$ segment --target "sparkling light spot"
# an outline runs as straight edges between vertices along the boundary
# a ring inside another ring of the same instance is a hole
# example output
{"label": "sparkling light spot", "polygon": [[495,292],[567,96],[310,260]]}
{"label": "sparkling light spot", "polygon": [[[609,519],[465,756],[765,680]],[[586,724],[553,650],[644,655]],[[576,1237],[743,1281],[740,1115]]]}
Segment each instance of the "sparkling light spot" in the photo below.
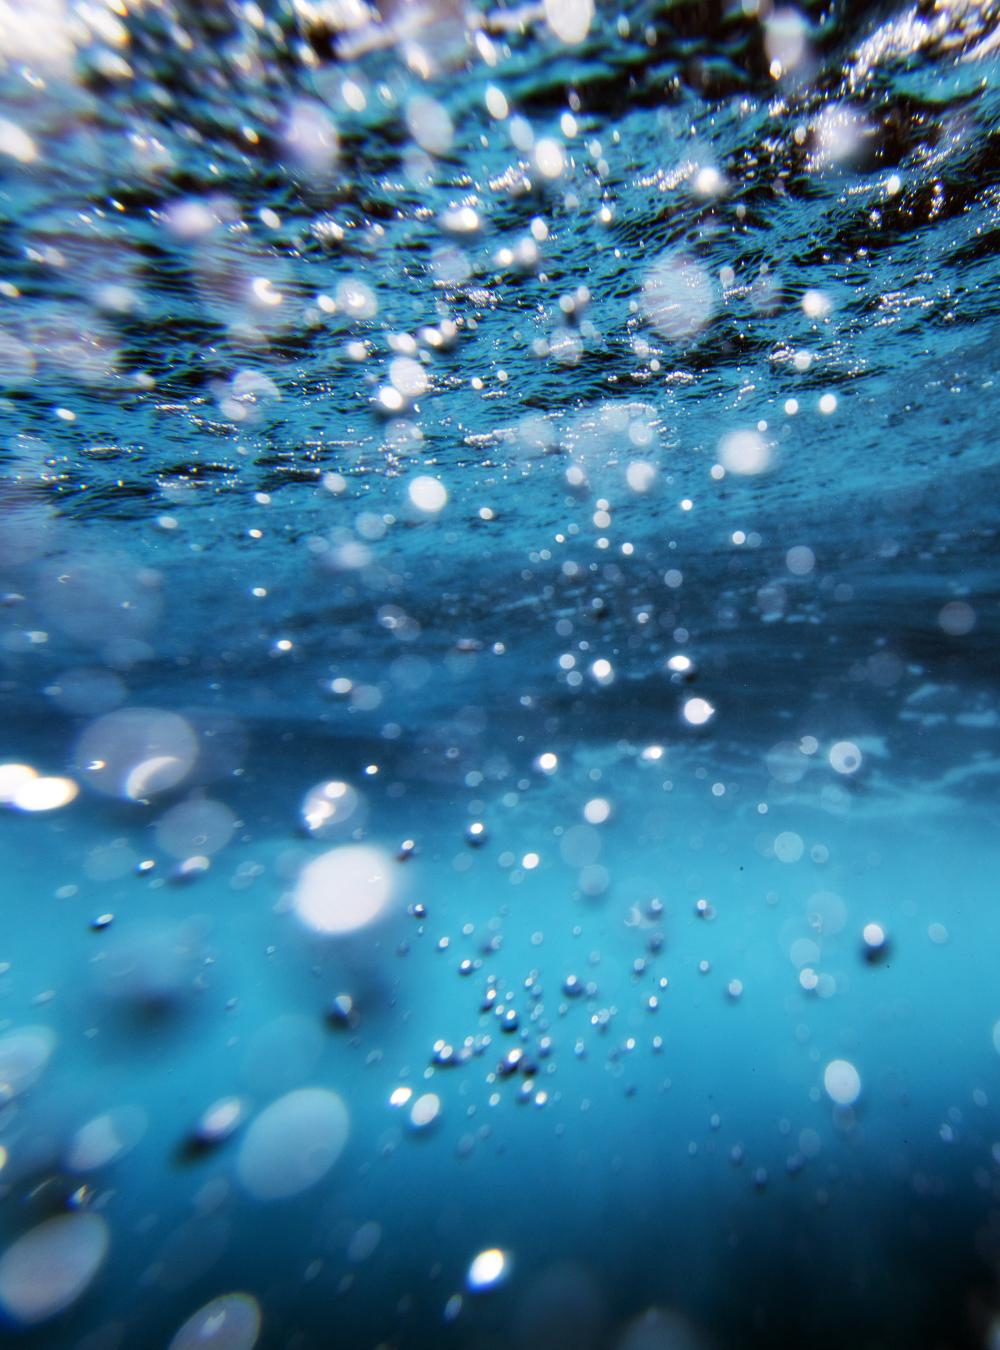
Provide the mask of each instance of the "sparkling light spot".
{"label": "sparkling light spot", "polygon": [[682,711],[684,719],[692,726],[699,726],[704,725],[715,715],[715,709],[706,699],[699,697],[688,699],[684,704]]}
{"label": "sparkling light spot", "polygon": [[503,1281],[508,1271],[508,1258],[501,1249],[493,1248],[478,1253],[469,1266],[466,1281],[469,1290],[473,1292],[482,1292],[495,1287]]}

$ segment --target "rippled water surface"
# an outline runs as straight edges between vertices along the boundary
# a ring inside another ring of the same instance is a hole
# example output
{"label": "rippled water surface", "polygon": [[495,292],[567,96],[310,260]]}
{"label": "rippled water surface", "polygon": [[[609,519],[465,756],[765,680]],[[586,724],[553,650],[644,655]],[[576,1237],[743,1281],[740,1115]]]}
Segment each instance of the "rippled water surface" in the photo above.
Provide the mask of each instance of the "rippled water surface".
{"label": "rippled water surface", "polygon": [[416,1347],[650,1350],[1000,1346],[998,735],[1000,7],[991,0],[901,4],[558,0],[494,9],[445,1],[0,0],[0,894],[0,1313],[5,1341],[56,1350]]}

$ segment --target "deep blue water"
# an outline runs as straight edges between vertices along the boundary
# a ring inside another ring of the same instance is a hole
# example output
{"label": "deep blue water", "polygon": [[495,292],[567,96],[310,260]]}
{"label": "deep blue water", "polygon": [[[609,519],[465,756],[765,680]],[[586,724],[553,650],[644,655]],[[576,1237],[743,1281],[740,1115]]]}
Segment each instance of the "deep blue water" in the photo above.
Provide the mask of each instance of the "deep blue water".
{"label": "deep blue water", "polygon": [[57,1350],[569,1346],[590,1350],[708,1350],[712,1347],[986,1347],[1000,1345],[998,494],[1000,8],[990,0],[906,4],[649,3],[617,9],[576,0],[490,11],[452,3],[0,3],[0,868],[0,1340]]}

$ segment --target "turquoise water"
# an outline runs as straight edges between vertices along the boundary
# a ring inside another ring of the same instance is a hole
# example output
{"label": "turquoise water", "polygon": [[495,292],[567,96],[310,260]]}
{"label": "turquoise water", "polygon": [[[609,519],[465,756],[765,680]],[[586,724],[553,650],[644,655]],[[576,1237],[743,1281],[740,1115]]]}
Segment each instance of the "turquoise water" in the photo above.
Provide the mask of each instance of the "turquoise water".
{"label": "turquoise water", "polygon": [[996,1347],[1000,1333],[997,915],[997,272],[1000,9],[993,5],[650,4],[617,10],[576,0],[490,12],[447,4],[10,4],[0,7],[0,595],[0,865],[0,1314],[10,1343],[59,1349],[424,1346],[690,1350],[721,1346]]}

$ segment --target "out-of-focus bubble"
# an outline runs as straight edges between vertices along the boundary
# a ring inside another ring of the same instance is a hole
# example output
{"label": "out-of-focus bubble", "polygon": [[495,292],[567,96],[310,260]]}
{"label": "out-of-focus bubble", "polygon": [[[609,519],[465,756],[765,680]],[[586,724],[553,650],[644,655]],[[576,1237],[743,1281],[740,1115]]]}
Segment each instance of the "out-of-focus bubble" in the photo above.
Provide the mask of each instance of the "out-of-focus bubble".
{"label": "out-of-focus bubble", "polygon": [[976,625],[976,615],[974,609],[966,601],[951,601],[944,605],[938,615],[938,623],[942,630],[950,636],[966,636]]}
{"label": "out-of-focus bubble", "polygon": [[132,800],[142,800],[179,785],[190,773],[198,758],[198,744],[194,732],[186,720],[174,713],[151,708],[127,708],[114,711],[92,722],[83,732],[77,744],[74,757],[83,781],[105,795]]}
{"label": "out-of-focus bubble", "polygon": [[0,1105],[12,1099],[32,1086],[41,1076],[53,1052],[56,1042],[55,1034],[45,1026],[33,1026],[9,1032],[0,1037]]}
{"label": "out-of-focus bubble", "polygon": [[338,780],[330,780],[318,784],[311,788],[304,798],[300,809],[302,822],[306,830],[315,838],[327,838],[348,833],[363,825],[367,812],[365,803],[360,793],[348,783]]}
{"label": "out-of-focus bubble", "polygon": [[550,179],[556,179],[562,175],[566,167],[566,161],[564,149],[560,142],[553,138],[541,138],[534,147],[534,159],[536,167],[543,177]]}
{"label": "out-of-focus bubble", "polygon": [[784,73],[795,69],[808,53],[808,27],[804,16],[797,10],[790,8],[778,8],[768,15],[764,22],[764,46],[771,65],[772,75],[777,78]]}
{"label": "out-of-focus bubble", "polygon": [[169,1345],[168,1350],[253,1350],[260,1333],[262,1320],[260,1306],[252,1295],[245,1293],[230,1293],[213,1299],[188,1318],[177,1331]]}
{"label": "out-of-focus bubble", "polygon": [[192,1132],[192,1139],[199,1146],[206,1149],[220,1144],[233,1135],[245,1119],[247,1112],[247,1103],[237,1095],[220,1099],[210,1105],[199,1118]]}
{"label": "out-of-focus bubble", "polygon": [[439,513],[448,501],[447,489],[438,479],[427,476],[419,476],[410,481],[408,492],[409,497],[414,506],[423,513],[431,515]]}
{"label": "out-of-focus bubble", "polygon": [[831,766],[838,774],[847,775],[855,773],[862,765],[862,755],[858,746],[851,741],[840,741],[831,746],[828,757]]}
{"label": "out-of-focus bubble", "polygon": [[841,1106],[852,1106],[861,1094],[861,1078],[853,1063],[839,1058],[828,1063],[824,1071],[823,1081],[825,1090],[835,1104]]}
{"label": "out-of-focus bubble", "polygon": [[543,10],[546,23],[552,33],[564,43],[574,45],[581,43],[588,35],[594,16],[594,0],[544,0]]}
{"label": "out-of-focus bubble", "polygon": [[157,843],[162,850],[174,857],[184,859],[193,855],[210,856],[227,845],[234,834],[237,822],[235,814],[223,803],[205,798],[195,798],[172,807],[159,821],[156,828]]}
{"label": "out-of-focus bubble", "polygon": [[418,360],[407,356],[398,356],[390,362],[389,375],[391,384],[404,399],[411,400],[418,398],[427,390],[429,380],[426,369]]}
{"label": "out-of-focus bubble", "polygon": [[724,437],[719,446],[719,459],[727,471],[739,475],[755,475],[766,471],[771,465],[773,455],[772,446],[756,431],[747,429],[732,432]]}
{"label": "out-of-focus bubble", "polygon": [[705,1350],[705,1340],[693,1325],[680,1315],[666,1308],[651,1308],[631,1322],[616,1344],[616,1350]]}
{"label": "out-of-focus bubble", "polygon": [[245,1189],[258,1200],[275,1200],[298,1194],[316,1184],[334,1164],[345,1146],[348,1134],[348,1112],[340,1097],[329,1090],[318,1088],[303,1088],[288,1093],[263,1110],[250,1125],[243,1139],[237,1162],[237,1173]]}
{"label": "out-of-focus bubble", "polygon": [[18,763],[0,764],[0,804],[7,805],[13,805],[18,794],[31,782],[37,778],[37,772],[32,766]]}
{"label": "out-of-focus bubble", "polygon": [[375,294],[369,286],[358,278],[348,278],[338,284],[336,292],[336,300],[339,307],[352,319],[370,319],[377,313],[378,303]]}
{"label": "out-of-focus bubble", "polygon": [[27,813],[46,812],[58,809],[70,803],[77,797],[79,790],[77,785],[72,779],[58,776],[44,776],[36,775],[22,781],[15,789],[7,805]]}
{"label": "out-of-focus bubble", "polygon": [[76,52],[75,37],[78,31],[77,14],[65,0],[0,0],[0,57],[13,64],[24,64],[32,70],[54,74],[70,74]]}
{"label": "out-of-focus bubble", "polygon": [[133,1015],[143,1020],[162,1019],[178,1012],[194,988],[198,950],[197,934],[190,926],[164,929],[155,928],[137,932],[133,930],[105,951],[104,959],[94,968],[104,995],[127,1009]]}
{"label": "out-of-focus bubble", "polygon": [[848,164],[859,156],[864,140],[871,134],[870,128],[860,113],[847,104],[826,104],[812,126],[812,139],[808,161],[810,170],[819,171]]}
{"label": "out-of-focus bubble", "polygon": [[793,742],[779,742],[765,755],[765,764],[771,778],[780,783],[791,784],[800,781],[809,768],[809,759],[802,751],[799,745]]}
{"label": "out-of-focus bubble", "polygon": [[146,1113],[139,1107],[122,1107],[102,1114],[89,1121],[76,1132],[66,1153],[65,1164],[71,1172],[86,1173],[108,1165],[135,1147],[145,1133],[148,1123]]}
{"label": "out-of-focus bubble", "polygon": [[366,845],[347,845],[324,853],[307,864],[299,875],[294,898],[295,909],[302,923],[317,933],[334,936],[353,932],[371,923],[382,915],[393,897],[393,872],[390,857],[379,849]]}
{"label": "out-of-focus bubble", "polygon": [[77,1212],[48,1219],[19,1238],[0,1256],[0,1305],[14,1321],[30,1326],[42,1322],[71,1306],[87,1289],[103,1263],[109,1246],[108,1226],[101,1215],[90,1212]]}
{"label": "out-of-focus bubble", "polygon": [[695,697],[685,701],[682,710],[683,719],[691,726],[701,726],[707,724],[715,714],[715,708],[705,698]]}
{"label": "out-of-focus bubble", "polygon": [[36,359],[31,349],[14,336],[6,332],[0,332],[0,387],[11,388],[22,388],[31,382],[36,369]]}
{"label": "out-of-focus bubble", "polygon": [[605,1327],[606,1312],[598,1272],[567,1262],[561,1262],[543,1270],[537,1278],[520,1291],[514,1316],[512,1343],[522,1350],[549,1350],[558,1345],[572,1346],[576,1350],[592,1350],[610,1344]]}
{"label": "out-of-focus bubble", "polygon": [[220,214],[213,204],[199,199],[184,199],[171,204],[164,213],[164,221],[168,230],[182,241],[189,242],[209,234],[220,224]]}
{"label": "out-of-focus bubble", "polygon": [[327,108],[321,103],[309,100],[298,100],[289,107],[283,131],[283,142],[290,156],[310,175],[321,179],[327,177],[335,166],[339,151],[339,140],[337,130]]}
{"label": "out-of-focus bubble", "polygon": [[416,144],[427,153],[439,156],[447,154],[451,147],[454,135],[454,127],[447,109],[440,103],[427,95],[417,94],[406,104],[405,117],[407,127]]}
{"label": "out-of-focus bubble", "polygon": [[466,1285],[471,1292],[484,1292],[497,1287],[504,1282],[509,1273],[510,1263],[507,1253],[498,1248],[489,1248],[478,1253],[471,1262],[466,1277]]}
{"label": "out-of-focus bubble", "polygon": [[815,555],[810,547],[803,545],[797,545],[789,549],[786,554],[786,566],[793,575],[802,576],[808,576],[815,568]]}
{"label": "out-of-focus bubble", "polygon": [[44,691],[54,704],[67,713],[91,717],[106,714],[121,704],[127,696],[126,686],[119,676],[112,671],[100,667],[71,669],[63,673]]}
{"label": "out-of-focus bubble", "polygon": [[441,1113],[441,1104],[440,1099],[435,1093],[428,1093],[420,1096],[414,1101],[409,1114],[410,1124],[414,1130],[419,1131],[429,1128],[439,1117]]}
{"label": "out-of-focus bubble", "polygon": [[104,555],[78,555],[61,564],[51,564],[43,569],[39,578],[36,599],[49,624],[71,637],[103,651],[116,640],[142,638],[160,616],[162,602],[158,574],[148,569],[136,567],[133,561],[123,556]]}
{"label": "out-of-focus bubble", "polygon": [[646,493],[654,486],[658,476],[658,471],[654,465],[646,461],[632,461],[626,468],[626,480],[630,489],[637,493]]}
{"label": "out-of-focus bubble", "polygon": [[37,145],[29,134],[20,126],[6,119],[0,118],[0,154],[5,155],[22,164],[28,164],[34,161],[38,155]]}
{"label": "out-of-focus bubble", "polygon": [[682,254],[669,254],[662,257],[648,273],[642,287],[641,309],[648,322],[664,338],[677,342],[693,339],[709,324],[715,309],[715,294],[711,277],[698,263]]}

